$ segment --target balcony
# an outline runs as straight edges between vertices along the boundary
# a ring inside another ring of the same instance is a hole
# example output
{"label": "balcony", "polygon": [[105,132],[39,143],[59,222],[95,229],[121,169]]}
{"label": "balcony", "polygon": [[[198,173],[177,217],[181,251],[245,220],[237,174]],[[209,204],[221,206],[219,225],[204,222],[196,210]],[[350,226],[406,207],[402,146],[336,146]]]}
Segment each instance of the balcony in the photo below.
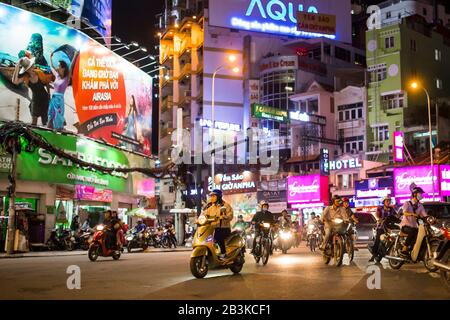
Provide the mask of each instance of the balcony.
{"label": "balcony", "polygon": [[161,113],[163,113],[167,111],[172,109],[173,105],[173,96],[168,96],[164,98],[163,97],[161,104]]}
{"label": "balcony", "polygon": [[178,78],[181,79],[185,77],[186,76],[190,76],[190,75],[192,71],[192,67],[191,63],[186,63],[182,68],[181,70]]}
{"label": "balcony", "polygon": [[361,119],[356,120],[342,122],[338,122],[337,126],[338,130],[350,129],[355,128],[360,128],[365,127],[365,121]]}
{"label": "balcony", "polygon": [[160,55],[160,64],[163,65],[170,59],[172,59],[174,54],[174,49],[172,45],[163,45],[165,46],[161,46]]}
{"label": "balcony", "polygon": [[162,73],[160,86],[162,88],[169,84],[173,82],[173,72],[171,69],[170,71]]}
{"label": "balcony", "polygon": [[181,44],[180,42],[179,55],[180,57],[184,55],[186,52],[190,51],[192,47],[192,43],[191,38],[190,36],[186,36],[183,40],[182,38]]}

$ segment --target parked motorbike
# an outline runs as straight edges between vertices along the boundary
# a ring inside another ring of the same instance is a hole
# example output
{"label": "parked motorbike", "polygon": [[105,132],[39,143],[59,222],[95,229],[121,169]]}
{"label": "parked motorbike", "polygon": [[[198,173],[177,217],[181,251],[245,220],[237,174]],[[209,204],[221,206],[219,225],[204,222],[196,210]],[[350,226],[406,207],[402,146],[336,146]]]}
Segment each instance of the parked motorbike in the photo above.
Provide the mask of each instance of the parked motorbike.
{"label": "parked motorbike", "polygon": [[437,254],[434,262],[434,266],[439,269],[442,281],[445,287],[450,291],[450,225],[442,228],[441,230],[443,234],[443,239],[440,243],[437,250]]}
{"label": "parked motorbike", "polygon": [[165,248],[176,248],[177,246],[177,241],[175,236],[175,232],[173,228],[165,228],[163,231],[162,237],[161,239],[162,247]]}
{"label": "parked motorbike", "polygon": [[91,261],[95,262],[99,256],[107,257],[111,256],[114,260],[118,260],[121,255],[121,251],[114,242],[110,248],[107,248],[106,246],[107,228],[103,225],[99,225],[96,227],[96,231],[93,237],[92,243],[90,245],[88,252],[88,256]]}
{"label": "parked motorbike", "polygon": [[60,232],[58,232],[59,229],[54,228],[56,229],[52,229],[50,236],[46,243],[47,248],[51,251],[60,250],[65,250],[70,251],[74,250],[74,248],[75,238],[71,239],[72,237],[71,232],[69,229],[63,230]]}
{"label": "parked motorbike", "polygon": [[343,258],[345,250],[345,235],[347,231],[348,226],[343,219],[337,218],[332,221],[332,228],[330,238],[323,252],[323,259],[326,264],[330,264],[329,263],[333,257],[336,266],[342,266]]}
{"label": "parked motorbike", "polygon": [[254,256],[256,263],[259,263],[261,259],[264,266],[267,264],[273,249],[273,242],[272,225],[269,223],[260,223],[259,233],[255,235],[256,239],[256,243],[254,252]]}
{"label": "parked motorbike", "polygon": [[[202,214],[196,221],[198,227],[194,236],[193,245],[193,249],[190,260],[190,269],[192,274],[197,278],[204,278],[207,274],[209,269],[229,268],[232,272],[236,274],[240,272],[245,262],[245,242],[239,232],[234,232],[225,240],[226,250],[226,255],[225,259],[219,259],[220,249],[217,243],[214,242],[215,225],[217,225],[222,217],[218,218],[208,218]],[[226,210],[221,210],[224,214]]]}
{"label": "parked motorbike", "polygon": [[76,249],[80,249],[86,251],[89,249],[90,242],[92,241],[93,235],[94,233],[92,229],[80,230],[78,233],[72,231],[72,236],[74,239],[74,248]]}
{"label": "parked motorbike", "polygon": [[414,263],[423,262],[428,271],[435,272],[439,269],[433,264],[434,253],[436,252],[440,242],[440,239],[435,236],[431,227],[436,221],[435,217],[429,216],[423,219],[418,217],[419,227],[417,238],[409,257],[407,258],[401,256],[401,251],[408,236],[400,231],[393,244],[390,248],[386,257],[389,261],[389,265],[394,269],[399,269],[406,263]]}
{"label": "parked motorbike", "polygon": [[137,232],[135,228],[133,228],[127,232],[126,238],[127,242],[127,250],[129,254],[133,249],[137,248],[141,248],[145,251],[148,247],[148,239],[149,235],[147,231],[143,230],[139,232]]}

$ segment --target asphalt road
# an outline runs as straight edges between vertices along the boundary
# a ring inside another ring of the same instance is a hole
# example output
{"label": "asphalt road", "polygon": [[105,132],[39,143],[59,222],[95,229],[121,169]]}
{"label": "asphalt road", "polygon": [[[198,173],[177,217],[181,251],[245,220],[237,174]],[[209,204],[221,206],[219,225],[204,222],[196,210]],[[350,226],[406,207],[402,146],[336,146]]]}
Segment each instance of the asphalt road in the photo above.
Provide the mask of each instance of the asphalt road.
{"label": "asphalt road", "polygon": [[[187,299],[200,300],[215,299],[245,300],[262,299],[274,300],[281,299],[295,300],[303,299],[450,299],[450,293],[443,287],[437,274],[430,274],[420,265],[405,266],[399,271],[390,269],[386,263],[380,264],[381,280],[381,289],[368,290],[367,282],[370,275],[366,273],[368,264],[369,254],[367,250],[361,250],[357,252],[353,263],[349,264],[346,258],[342,267],[325,266],[319,253],[310,253],[305,247],[293,250],[286,255],[277,252],[271,257],[267,266],[257,265],[252,256],[248,255],[241,275],[234,275],[228,270],[211,271],[205,279],[197,280],[189,273],[189,252],[147,253],[138,253],[124,254],[119,261],[114,261],[110,258],[101,258],[95,263],[89,261],[86,256],[4,259],[0,259],[0,299],[126,299],[150,299],[154,300],[177,299],[182,300]],[[79,266],[81,271],[81,290],[69,290],[66,284],[68,276],[67,268],[72,265]]]}

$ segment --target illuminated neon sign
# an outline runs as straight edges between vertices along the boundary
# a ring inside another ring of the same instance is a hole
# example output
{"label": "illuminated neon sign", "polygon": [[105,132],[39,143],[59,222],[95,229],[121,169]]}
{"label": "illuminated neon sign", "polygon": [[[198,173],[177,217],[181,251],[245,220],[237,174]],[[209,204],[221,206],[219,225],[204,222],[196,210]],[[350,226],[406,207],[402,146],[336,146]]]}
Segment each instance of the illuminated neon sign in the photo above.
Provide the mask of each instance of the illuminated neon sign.
{"label": "illuminated neon sign", "polygon": [[[240,132],[241,130],[241,125],[237,124],[228,123],[217,121],[215,121],[215,128],[221,130],[227,131],[231,131]],[[207,119],[199,119],[200,126],[203,127],[212,128],[212,121]]]}
{"label": "illuminated neon sign", "polygon": [[[295,5],[291,2],[285,3],[279,0],[270,0],[264,5],[262,0],[251,0],[245,14],[245,18],[237,17],[235,16],[231,18],[231,27],[252,31],[282,34],[293,36],[309,38],[326,37],[326,38],[335,39],[335,35],[326,34],[302,31],[298,30],[297,25],[298,21],[296,16],[298,12],[304,12],[306,7],[302,4]],[[318,8],[314,6],[310,6],[306,9],[308,13],[318,13]],[[254,18],[268,20],[264,22],[260,22]]]}

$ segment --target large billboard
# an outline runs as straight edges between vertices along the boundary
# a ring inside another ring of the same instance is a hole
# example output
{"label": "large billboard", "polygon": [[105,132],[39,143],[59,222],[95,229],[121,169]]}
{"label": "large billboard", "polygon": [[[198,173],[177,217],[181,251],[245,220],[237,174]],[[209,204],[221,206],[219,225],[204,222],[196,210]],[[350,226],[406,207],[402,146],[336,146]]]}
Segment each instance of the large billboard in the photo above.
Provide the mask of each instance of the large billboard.
{"label": "large billboard", "polygon": [[19,120],[36,125],[74,132],[140,153],[150,155],[151,151],[152,121],[152,78],[127,61],[77,30],[23,10],[0,3],[0,120],[16,120],[15,108],[19,100]]}
{"label": "large billboard", "polygon": [[[352,39],[351,34],[351,0],[239,0],[209,0],[209,25],[214,26],[257,32],[276,34],[304,38],[310,38],[325,37],[338,40],[344,42],[351,43]],[[317,32],[310,32],[299,30],[297,16],[298,12],[326,14],[336,16],[336,30],[335,34],[329,34]]]}
{"label": "large billboard", "polygon": [[288,203],[308,203],[308,204],[321,202],[326,205],[329,201],[328,188],[328,177],[317,175],[299,176],[292,176],[288,178],[288,193],[287,197]]}
{"label": "large billboard", "polygon": [[410,187],[413,183],[423,189],[425,193],[424,196],[424,200],[428,201],[433,199],[433,189],[435,193],[435,199],[439,194],[439,179],[438,166],[433,166],[434,172],[433,174],[430,166],[403,167],[394,169],[394,179],[395,197],[402,203],[411,197],[411,192]]}
{"label": "large billboard", "polygon": [[112,16],[112,0],[43,0],[43,1],[57,8],[63,8],[76,18],[85,18],[91,25],[95,26],[97,31],[104,36],[107,37],[111,36]]}

